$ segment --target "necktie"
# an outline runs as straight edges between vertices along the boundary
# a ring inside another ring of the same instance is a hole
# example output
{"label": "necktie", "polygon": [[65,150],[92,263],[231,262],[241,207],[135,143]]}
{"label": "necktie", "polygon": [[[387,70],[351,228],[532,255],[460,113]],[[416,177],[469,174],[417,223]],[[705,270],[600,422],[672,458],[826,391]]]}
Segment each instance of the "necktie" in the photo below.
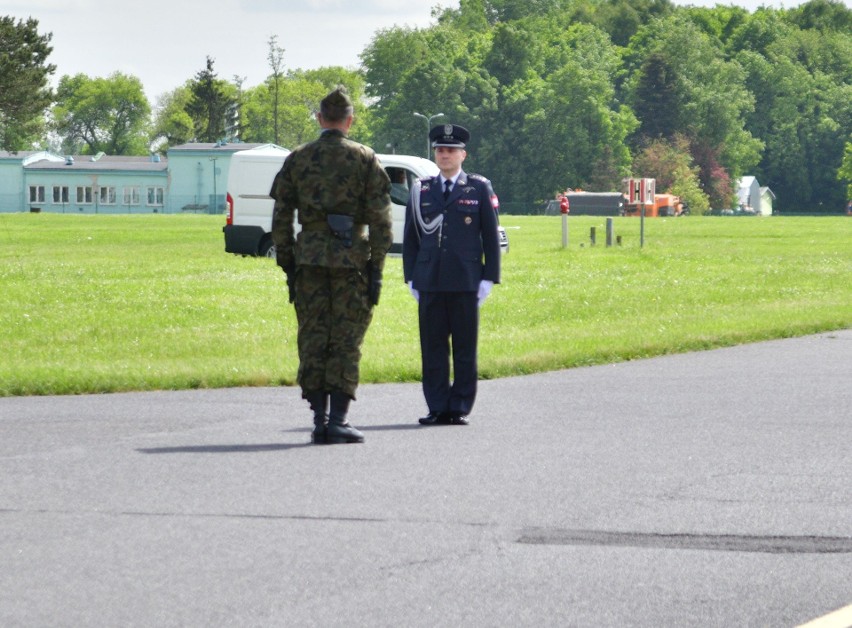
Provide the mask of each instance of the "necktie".
{"label": "necktie", "polygon": [[449,197],[450,191],[452,185],[452,181],[448,179],[444,182],[445,189],[444,187],[444,189],[443,196],[445,200]]}

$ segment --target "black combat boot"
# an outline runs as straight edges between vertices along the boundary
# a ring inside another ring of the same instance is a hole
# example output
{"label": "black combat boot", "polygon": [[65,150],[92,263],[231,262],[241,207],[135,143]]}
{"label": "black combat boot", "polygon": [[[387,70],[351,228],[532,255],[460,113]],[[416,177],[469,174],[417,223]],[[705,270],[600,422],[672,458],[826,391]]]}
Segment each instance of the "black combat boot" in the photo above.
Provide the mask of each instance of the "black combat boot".
{"label": "black combat boot", "polygon": [[339,392],[330,392],[330,402],[329,421],[326,433],[326,442],[330,444],[349,443],[359,443],[364,442],[364,437],[362,433],[353,427],[347,422],[346,417],[351,399],[347,394]]}
{"label": "black combat boot", "polygon": [[312,391],[310,392],[305,392],[305,397],[314,413],[314,429],[311,435],[311,442],[318,444],[323,444],[327,443],[328,407],[329,394],[321,391]]}

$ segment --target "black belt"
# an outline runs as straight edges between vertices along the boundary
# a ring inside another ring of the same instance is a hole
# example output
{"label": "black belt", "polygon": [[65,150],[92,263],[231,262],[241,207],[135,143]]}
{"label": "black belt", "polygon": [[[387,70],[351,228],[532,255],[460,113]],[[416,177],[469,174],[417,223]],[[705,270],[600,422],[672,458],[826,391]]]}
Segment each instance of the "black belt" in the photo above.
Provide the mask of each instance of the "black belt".
{"label": "black belt", "polygon": [[[326,221],[314,221],[316,222],[301,223],[301,228],[303,231],[324,232],[330,232],[330,227]],[[362,234],[366,225],[361,223],[355,223],[353,227],[356,231],[358,235]]]}

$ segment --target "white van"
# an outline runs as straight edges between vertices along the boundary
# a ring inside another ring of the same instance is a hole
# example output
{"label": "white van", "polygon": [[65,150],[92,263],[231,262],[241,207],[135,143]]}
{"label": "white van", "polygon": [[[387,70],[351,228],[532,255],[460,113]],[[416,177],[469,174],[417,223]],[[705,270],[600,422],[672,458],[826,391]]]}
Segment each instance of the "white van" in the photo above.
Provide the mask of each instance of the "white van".
{"label": "white van", "polygon": [[275,256],[270,233],[273,207],[273,201],[269,195],[274,177],[281,168],[285,158],[292,151],[273,145],[235,152],[231,158],[227,186],[226,204],[227,216],[224,231],[226,252],[245,255]]}
{"label": "white van", "polygon": [[[273,202],[269,195],[273,180],[290,151],[276,146],[266,146],[234,153],[231,160],[227,188],[227,221],[224,230],[226,252],[245,255],[275,257],[275,252],[271,237]],[[406,205],[411,187],[418,178],[438,175],[439,170],[435,163],[423,158],[405,155],[382,154],[377,157],[392,181],[391,198],[392,202],[393,238],[392,253],[401,253]],[[500,226],[501,251],[508,250],[508,241],[505,230]]]}

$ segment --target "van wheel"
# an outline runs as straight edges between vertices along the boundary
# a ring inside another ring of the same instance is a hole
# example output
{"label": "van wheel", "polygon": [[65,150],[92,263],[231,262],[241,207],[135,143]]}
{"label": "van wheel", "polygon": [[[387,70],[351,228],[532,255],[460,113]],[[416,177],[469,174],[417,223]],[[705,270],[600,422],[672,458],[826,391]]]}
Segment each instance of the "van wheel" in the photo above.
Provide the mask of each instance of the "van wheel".
{"label": "van wheel", "polygon": [[276,250],[274,245],[270,239],[265,239],[261,244],[259,248],[258,255],[264,257],[275,259],[276,257]]}

